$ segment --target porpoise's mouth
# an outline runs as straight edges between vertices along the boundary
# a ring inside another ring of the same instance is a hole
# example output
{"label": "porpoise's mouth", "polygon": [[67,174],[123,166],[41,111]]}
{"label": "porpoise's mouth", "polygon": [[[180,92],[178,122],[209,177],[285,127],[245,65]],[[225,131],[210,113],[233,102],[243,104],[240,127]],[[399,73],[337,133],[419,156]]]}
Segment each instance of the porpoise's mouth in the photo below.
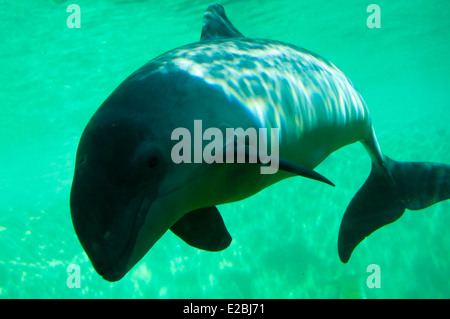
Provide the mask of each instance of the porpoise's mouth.
{"label": "porpoise's mouth", "polygon": [[[94,268],[100,276],[102,276],[105,280],[113,282],[122,279],[137,261],[130,265],[133,250],[136,244],[139,232],[143,226],[147,215],[154,201],[144,196],[141,200],[134,218],[128,240],[121,253],[111,262],[106,263],[99,261],[96,255],[94,256],[89,256]],[[112,245],[104,249],[114,250],[116,247]]]}
{"label": "porpoise's mouth", "polygon": [[[145,197],[141,203],[133,225],[132,235],[129,239],[122,253],[110,267],[101,268],[96,271],[106,280],[111,281],[117,281],[124,277],[146,254],[150,249],[161,237],[176,221],[178,216],[176,212],[181,211],[179,206],[182,201],[176,191],[180,188],[174,188],[161,195],[156,195],[152,198]],[[175,198],[172,196],[175,194]]]}

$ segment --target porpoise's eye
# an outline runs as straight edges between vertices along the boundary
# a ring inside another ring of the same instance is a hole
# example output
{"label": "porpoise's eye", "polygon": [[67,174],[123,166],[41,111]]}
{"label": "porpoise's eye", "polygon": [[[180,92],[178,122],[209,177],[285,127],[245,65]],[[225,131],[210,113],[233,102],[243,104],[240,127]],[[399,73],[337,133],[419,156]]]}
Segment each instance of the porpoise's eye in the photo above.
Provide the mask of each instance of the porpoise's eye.
{"label": "porpoise's eye", "polygon": [[79,159],[77,164],[80,165],[84,164],[86,162],[86,158],[84,156],[80,158]]}
{"label": "porpoise's eye", "polygon": [[159,160],[157,156],[151,156],[148,160],[147,164],[149,168],[156,168],[158,166],[159,162]]}

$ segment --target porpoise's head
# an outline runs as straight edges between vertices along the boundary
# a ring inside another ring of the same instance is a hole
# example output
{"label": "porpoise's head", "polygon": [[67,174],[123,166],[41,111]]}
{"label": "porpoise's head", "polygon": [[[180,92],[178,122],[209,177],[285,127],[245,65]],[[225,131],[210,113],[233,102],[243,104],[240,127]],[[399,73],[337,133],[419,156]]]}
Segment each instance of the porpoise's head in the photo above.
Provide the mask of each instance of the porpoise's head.
{"label": "porpoise's head", "polygon": [[107,99],[90,120],[81,136],[77,151],[74,175],[70,198],[71,216],[76,233],[83,247],[97,272],[109,281],[116,281],[122,278],[147,252],[160,237],[184,214],[189,207],[184,201],[189,195],[189,188],[185,184],[195,166],[186,164],[183,168],[171,160],[170,126],[164,112],[173,106],[173,94],[162,92],[160,86],[163,80],[157,80],[158,86],[152,81],[126,81]]}

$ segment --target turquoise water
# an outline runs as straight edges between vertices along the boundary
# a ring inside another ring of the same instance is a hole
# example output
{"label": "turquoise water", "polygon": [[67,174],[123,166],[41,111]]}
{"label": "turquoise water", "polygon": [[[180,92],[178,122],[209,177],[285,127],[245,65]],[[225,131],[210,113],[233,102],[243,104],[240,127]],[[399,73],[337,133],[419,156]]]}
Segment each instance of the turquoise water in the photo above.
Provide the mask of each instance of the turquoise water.
{"label": "turquoise water", "polygon": [[[77,145],[84,126],[100,104],[128,75],[152,58],[173,48],[199,40],[202,16],[210,1],[76,1],[81,9],[81,29],[69,29],[66,24],[68,1],[10,1],[0,0],[0,60],[2,68],[0,83],[0,298],[371,298],[450,298],[450,213],[450,201],[443,202],[417,212],[406,212],[400,220],[377,231],[357,247],[348,264],[341,264],[337,252],[337,235],[342,216],[349,202],[369,174],[371,161],[360,144],[350,145],[332,154],[317,170],[337,184],[334,188],[301,178],[285,180],[243,201],[219,207],[233,239],[231,246],[223,252],[212,253],[191,248],[169,231],[127,276],[117,283],[106,282],[94,271],[73,230],[69,208],[69,195]],[[250,37],[268,38],[289,42],[317,53],[330,60],[349,76],[369,106],[381,148],[389,156],[398,160],[450,163],[450,99],[448,95],[450,84],[450,4],[445,0],[376,1],[381,9],[381,29],[369,29],[366,24],[368,1],[278,1],[229,1],[222,1],[229,18],[242,33]],[[71,264],[79,264],[81,276],[80,288],[67,288],[67,267]],[[369,288],[366,283],[369,264],[379,264],[381,288]]]}

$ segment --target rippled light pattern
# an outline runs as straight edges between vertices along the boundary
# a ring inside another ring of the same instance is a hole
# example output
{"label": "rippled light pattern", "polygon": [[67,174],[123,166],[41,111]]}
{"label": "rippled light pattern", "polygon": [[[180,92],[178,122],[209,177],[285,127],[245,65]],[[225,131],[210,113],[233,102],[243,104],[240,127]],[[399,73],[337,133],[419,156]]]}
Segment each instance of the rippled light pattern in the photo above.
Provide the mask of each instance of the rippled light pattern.
{"label": "rippled light pattern", "polygon": [[143,79],[155,72],[163,72],[167,73],[182,70],[212,85],[220,87],[230,99],[236,99],[258,119],[262,127],[279,127],[283,134],[297,138],[320,127],[343,126],[359,122],[370,124],[370,117],[364,101],[344,74],[331,63],[311,52],[294,46],[276,41],[258,39],[235,38],[202,41],[173,50],[151,61],[134,75]]}

